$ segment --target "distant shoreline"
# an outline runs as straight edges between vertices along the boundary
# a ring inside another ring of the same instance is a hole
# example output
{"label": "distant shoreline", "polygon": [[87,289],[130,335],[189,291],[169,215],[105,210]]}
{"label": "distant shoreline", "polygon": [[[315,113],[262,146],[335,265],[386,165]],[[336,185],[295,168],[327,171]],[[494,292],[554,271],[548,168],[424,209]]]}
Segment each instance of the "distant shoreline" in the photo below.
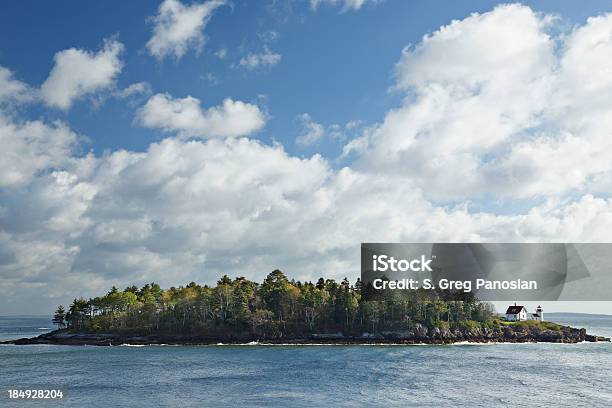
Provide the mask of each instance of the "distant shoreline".
{"label": "distant shoreline", "polygon": [[600,313],[587,313],[567,312],[547,312],[547,316],[554,315],[552,316],[567,317],[595,317],[612,318],[612,315]]}

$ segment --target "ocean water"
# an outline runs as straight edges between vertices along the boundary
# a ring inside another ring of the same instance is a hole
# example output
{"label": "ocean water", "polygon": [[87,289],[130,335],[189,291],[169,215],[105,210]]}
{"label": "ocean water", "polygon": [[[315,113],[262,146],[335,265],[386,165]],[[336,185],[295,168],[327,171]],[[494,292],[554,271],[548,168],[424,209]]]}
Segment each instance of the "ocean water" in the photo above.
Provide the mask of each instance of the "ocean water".
{"label": "ocean water", "polygon": [[44,333],[49,332],[55,329],[55,327],[52,322],[52,318],[47,316],[0,316],[0,341],[15,339],[26,337],[34,337]]}
{"label": "ocean water", "polygon": [[[106,347],[84,346],[0,346],[0,407],[44,406],[79,407],[232,407],[245,406],[290,407],[349,406],[480,407],[582,407],[612,407],[612,343],[584,343],[575,345],[555,344],[523,344],[424,346],[182,346]],[[0,318],[0,338],[14,338],[39,334],[43,327],[50,327],[48,318],[34,317]],[[595,334],[612,335],[612,317],[564,315],[548,315],[547,319],[586,328]],[[62,400],[10,400],[7,389],[61,389],[64,396]]]}

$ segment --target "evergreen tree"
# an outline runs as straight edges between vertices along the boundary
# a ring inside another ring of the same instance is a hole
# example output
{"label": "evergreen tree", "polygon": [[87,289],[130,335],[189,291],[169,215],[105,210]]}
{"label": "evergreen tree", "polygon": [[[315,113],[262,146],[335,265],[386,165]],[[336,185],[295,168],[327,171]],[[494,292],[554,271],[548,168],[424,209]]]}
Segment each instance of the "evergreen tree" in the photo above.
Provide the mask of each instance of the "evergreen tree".
{"label": "evergreen tree", "polygon": [[241,336],[246,333],[257,336],[276,338],[281,337],[303,337],[315,333],[343,333],[359,337],[364,332],[373,332],[440,328],[451,330],[464,327],[482,327],[495,328],[494,311],[490,305],[479,301],[470,294],[437,290],[395,291],[376,291],[370,283],[356,282],[354,287],[346,277],[340,282],[330,279],[319,278],[317,282],[290,280],[279,270],[274,270],[259,284],[242,277],[232,279],[225,275],[212,287],[191,282],[187,285],[163,289],[156,283],[145,284],[140,290],[132,285],[121,291],[114,287],[102,296],[89,299],[74,299],[67,312],[59,306],[52,321],[60,328],[67,326],[79,330],[104,331],[126,331],[146,333],[185,333],[208,336]]}
{"label": "evergreen tree", "polygon": [[63,305],[59,305],[54,315],[52,322],[57,325],[59,330],[65,326],[65,321],[66,315],[65,310]]}

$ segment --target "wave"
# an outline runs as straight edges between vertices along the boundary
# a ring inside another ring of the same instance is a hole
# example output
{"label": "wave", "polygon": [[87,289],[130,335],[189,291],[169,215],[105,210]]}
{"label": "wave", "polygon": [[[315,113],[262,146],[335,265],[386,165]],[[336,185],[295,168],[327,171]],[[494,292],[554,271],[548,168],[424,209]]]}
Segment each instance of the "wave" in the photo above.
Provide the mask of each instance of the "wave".
{"label": "wave", "polygon": [[135,344],[124,343],[116,347],[179,347],[183,345],[177,344],[168,344],[164,343],[156,344],[158,343],[144,344]]}
{"label": "wave", "polygon": [[356,346],[367,347],[395,347],[418,346],[468,346],[523,345],[552,345],[569,346],[579,344],[601,344],[604,342],[591,342],[585,341],[577,343],[562,343],[540,342],[472,342],[466,341],[444,344],[418,343],[405,344],[393,343],[324,343],[271,343],[255,341],[244,343],[224,343],[220,342],[215,344],[137,344],[122,343],[119,347],[168,347],[172,346],[177,347],[187,346],[206,347],[228,346],[232,347],[255,346],[269,347],[270,346],[295,347],[300,347],[313,346],[317,347],[328,346],[348,346],[352,347]]}
{"label": "wave", "polygon": [[208,345],[201,345],[205,347],[228,346],[285,346],[299,347],[312,346],[361,346],[366,347],[371,346],[382,347],[380,346],[391,347],[420,346],[474,346],[517,345],[551,345],[568,346],[580,344],[601,344],[605,342],[591,342],[585,341],[577,343],[563,343],[541,342],[472,342],[466,341],[444,344],[418,343],[405,344],[393,343],[353,343],[355,344],[339,343],[270,343],[253,341],[246,343],[220,343]]}

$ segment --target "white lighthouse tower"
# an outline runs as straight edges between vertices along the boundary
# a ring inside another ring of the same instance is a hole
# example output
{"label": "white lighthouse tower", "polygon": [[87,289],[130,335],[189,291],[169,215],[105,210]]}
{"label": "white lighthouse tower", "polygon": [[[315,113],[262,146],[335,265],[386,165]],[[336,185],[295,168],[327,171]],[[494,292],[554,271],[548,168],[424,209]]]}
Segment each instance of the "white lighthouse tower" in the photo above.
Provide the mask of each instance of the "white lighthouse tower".
{"label": "white lighthouse tower", "polygon": [[536,310],[535,316],[533,316],[537,319],[535,320],[544,321],[543,309],[539,304]]}

